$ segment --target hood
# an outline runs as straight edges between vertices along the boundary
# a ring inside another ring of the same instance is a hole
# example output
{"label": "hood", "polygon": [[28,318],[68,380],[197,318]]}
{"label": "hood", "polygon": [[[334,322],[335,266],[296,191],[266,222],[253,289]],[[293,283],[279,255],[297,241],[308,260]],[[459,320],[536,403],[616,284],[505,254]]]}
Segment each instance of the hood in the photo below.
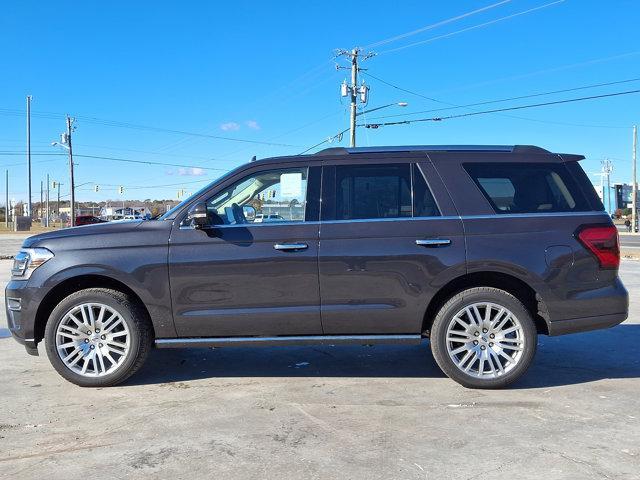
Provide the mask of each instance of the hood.
{"label": "hood", "polygon": [[69,239],[77,237],[87,237],[99,235],[125,233],[133,230],[142,224],[144,220],[127,220],[125,221],[112,222],[106,223],[94,224],[62,229],[54,231],[38,234],[27,238],[23,243],[23,248],[28,248],[36,246],[51,240]]}

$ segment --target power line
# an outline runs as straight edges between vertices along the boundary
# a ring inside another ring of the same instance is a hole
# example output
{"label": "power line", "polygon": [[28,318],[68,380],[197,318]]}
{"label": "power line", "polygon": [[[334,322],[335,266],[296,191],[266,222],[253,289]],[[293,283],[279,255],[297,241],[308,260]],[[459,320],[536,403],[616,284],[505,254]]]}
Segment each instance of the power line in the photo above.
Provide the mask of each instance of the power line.
{"label": "power line", "polygon": [[[570,92],[615,85],[640,81],[640,77],[628,79],[588,85],[576,87],[517,96],[499,99],[484,101],[461,105],[452,104],[448,107],[411,112],[404,114],[396,114],[377,117],[378,118],[388,118],[426,113],[479,106],[537,97]],[[417,93],[394,85],[368,73],[366,75],[401,91],[425,98],[429,98]],[[430,98],[430,100],[447,104],[446,102]]]}
{"label": "power line", "polygon": [[130,163],[151,165],[162,166],[168,166],[186,168],[191,168],[204,170],[221,171],[228,171],[228,169],[205,167],[194,165],[176,164],[150,161],[119,158],[93,155],[82,155],[76,154],[75,157],[82,158],[95,159],[99,159],[111,161],[123,162]]}
{"label": "power line", "polygon": [[533,104],[482,111],[471,112],[443,117],[435,117],[419,119],[412,119],[394,122],[373,123],[358,125],[368,128],[377,128],[381,126],[388,126],[414,123],[432,121],[441,121],[451,119],[494,113],[532,108],[576,102],[590,100],[640,93],[640,89],[636,90],[632,90],[599,95],[569,99]]}
{"label": "power line", "polygon": [[362,48],[364,49],[369,49],[377,47],[421,33],[456,21],[494,8],[510,2],[512,0],[505,0],[498,2],[448,19],[419,28],[415,30],[373,43]]}
{"label": "power line", "polygon": [[395,52],[416,46],[432,42],[444,38],[450,37],[462,33],[476,29],[481,28],[503,21],[530,13],[559,4],[564,2],[566,0],[557,0],[552,2],[503,17],[452,32],[402,46],[380,52],[378,54],[383,54]]}
{"label": "power line", "polygon": [[[298,148],[299,145],[286,144],[230,137],[207,134],[182,130],[150,126],[125,122],[102,119],[96,117],[80,116],[76,116],[75,118],[90,124],[120,128],[124,128],[156,132],[167,133],[228,141],[261,145]],[[20,116],[24,116],[24,113],[17,110],[4,109],[0,109],[0,114],[7,114]],[[47,115],[46,118],[58,118],[58,113],[53,117]],[[39,116],[36,112],[32,112],[32,116]]]}
{"label": "power line", "polygon": [[[162,166],[166,166],[206,170],[217,171],[228,171],[228,169],[205,167],[194,165],[179,164],[140,160],[104,156],[92,155],[74,154],[74,157],[79,158],[98,159],[110,161],[122,162],[140,164]],[[24,152],[4,152],[0,151],[0,156],[24,155]],[[32,155],[55,156],[66,156],[65,154],[55,153],[32,153]],[[11,165],[23,165],[25,163],[23,162]],[[3,165],[6,166],[11,166],[9,165]]]}

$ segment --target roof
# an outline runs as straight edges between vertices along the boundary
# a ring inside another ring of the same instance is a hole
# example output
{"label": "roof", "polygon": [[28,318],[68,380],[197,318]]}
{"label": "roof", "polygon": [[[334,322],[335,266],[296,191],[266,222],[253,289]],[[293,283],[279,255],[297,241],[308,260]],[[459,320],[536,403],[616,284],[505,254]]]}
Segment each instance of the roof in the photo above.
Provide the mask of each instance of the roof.
{"label": "roof", "polygon": [[411,145],[407,146],[391,146],[359,147],[353,148],[337,147],[329,148],[319,151],[314,155],[336,155],[366,153],[397,152],[413,152],[417,151],[434,152],[452,151],[453,152],[495,152],[518,153],[552,153],[547,150],[540,147],[528,145]]}

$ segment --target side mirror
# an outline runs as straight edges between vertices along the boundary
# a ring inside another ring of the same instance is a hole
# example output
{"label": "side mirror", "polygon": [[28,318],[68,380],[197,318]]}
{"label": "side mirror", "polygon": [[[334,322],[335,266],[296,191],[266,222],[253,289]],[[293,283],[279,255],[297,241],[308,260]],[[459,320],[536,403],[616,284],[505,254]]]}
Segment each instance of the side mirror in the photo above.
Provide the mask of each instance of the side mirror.
{"label": "side mirror", "polygon": [[250,205],[244,205],[243,208],[243,212],[245,219],[249,222],[254,222],[256,217],[256,211],[254,207]]}
{"label": "side mirror", "polygon": [[209,226],[207,207],[205,202],[199,202],[193,205],[192,205],[188,212],[187,217],[187,222],[191,223],[196,229],[200,229],[205,228]]}

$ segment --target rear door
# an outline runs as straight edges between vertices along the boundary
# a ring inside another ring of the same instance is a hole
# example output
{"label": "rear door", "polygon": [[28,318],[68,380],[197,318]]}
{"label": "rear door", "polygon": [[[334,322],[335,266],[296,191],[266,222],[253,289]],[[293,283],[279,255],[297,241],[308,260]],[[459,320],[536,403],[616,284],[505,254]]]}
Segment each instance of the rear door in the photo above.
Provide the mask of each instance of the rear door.
{"label": "rear door", "polygon": [[325,334],[368,334],[419,333],[427,305],[435,293],[451,279],[465,273],[465,249],[462,225],[441,182],[427,158],[423,155],[400,158],[367,158],[360,154],[350,154],[347,160],[343,156],[337,161],[326,161],[323,170],[323,186],[319,260],[322,323]]}

